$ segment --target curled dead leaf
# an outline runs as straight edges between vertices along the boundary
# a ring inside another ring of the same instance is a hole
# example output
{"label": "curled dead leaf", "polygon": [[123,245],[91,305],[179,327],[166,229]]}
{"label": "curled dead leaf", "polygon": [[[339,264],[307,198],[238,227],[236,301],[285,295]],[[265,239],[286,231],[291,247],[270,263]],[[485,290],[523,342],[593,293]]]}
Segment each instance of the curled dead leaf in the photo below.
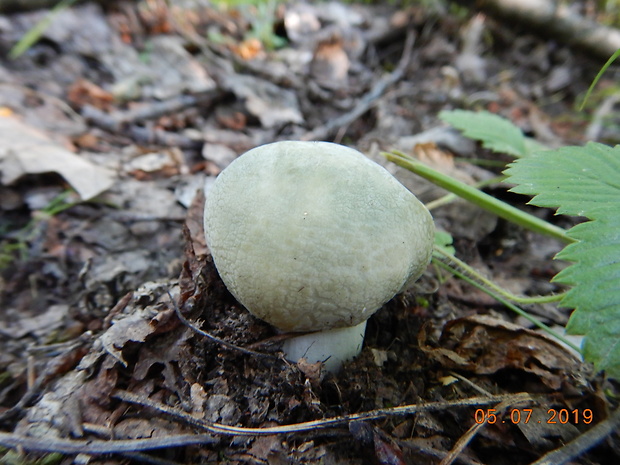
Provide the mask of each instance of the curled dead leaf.
{"label": "curled dead leaf", "polygon": [[568,373],[577,371],[581,362],[571,353],[550,337],[508,322],[486,316],[476,315],[450,321],[445,326],[439,341],[439,347],[429,347],[427,332],[428,328],[424,328],[419,337],[420,348],[448,369],[462,369],[481,375],[493,374],[503,369],[515,369],[536,375],[545,385],[554,390],[560,389]]}

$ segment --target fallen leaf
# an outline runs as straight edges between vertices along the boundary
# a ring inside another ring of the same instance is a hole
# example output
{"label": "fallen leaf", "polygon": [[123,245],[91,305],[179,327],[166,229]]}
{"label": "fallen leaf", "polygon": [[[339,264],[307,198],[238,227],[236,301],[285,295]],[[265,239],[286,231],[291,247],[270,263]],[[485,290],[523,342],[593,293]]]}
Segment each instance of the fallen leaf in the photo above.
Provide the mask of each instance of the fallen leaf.
{"label": "fallen leaf", "polygon": [[[512,412],[520,412],[522,421],[515,421],[516,426],[520,429],[532,446],[545,450],[553,447],[554,443],[553,438],[561,438],[564,443],[569,442],[580,433],[576,426],[570,423],[560,423],[557,419],[553,420],[550,415],[548,407],[534,407],[528,419],[527,412],[517,409],[513,409]],[[518,418],[515,413],[512,414],[514,418]],[[556,422],[551,424],[550,420]],[[526,417],[528,421],[525,421]]]}
{"label": "fallen leaf", "polygon": [[350,61],[346,53],[343,48],[342,39],[337,36],[333,36],[324,41],[320,42],[314,52],[314,56],[310,66],[310,72],[314,79],[323,86],[331,88],[339,88],[345,86],[347,83],[348,72],[350,67]]}
{"label": "fallen leaf", "polygon": [[64,319],[69,316],[69,306],[65,304],[50,305],[44,312],[28,317],[23,317],[11,324],[11,322],[5,323],[7,328],[0,331],[8,336],[17,339],[30,334],[40,337],[44,336],[58,330],[65,323]]}
{"label": "fallen leaf", "polygon": [[80,78],[73,83],[69,88],[67,97],[69,102],[73,104],[76,107],[81,107],[86,104],[91,105],[105,111],[109,110],[114,100],[114,98],[112,94],[96,84],[84,78]]}
{"label": "fallen leaf", "polygon": [[144,342],[148,336],[155,332],[155,328],[151,323],[152,319],[157,315],[153,308],[148,308],[120,318],[114,321],[112,325],[100,338],[103,348],[113,357],[127,367],[127,363],[123,356],[122,351],[127,343],[131,341],[136,342]]}
{"label": "fallen leaf", "polygon": [[0,138],[3,142],[0,152],[0,171],[2,171],[2,183],[6,185],[13,183],[25,175],[55,172],[64,178],[78,193],[83,200],[91,199],[111,187],[114,182],[114,177],[111,171],[96,165],[69,151],[50,139],[46,135],[14,118],[8,118],[0,117]]}
{"label": "fallen leaf", "polygon": [[428,347],[426,339],[426,331],[421,332],[420,348],[448,368],[455,369],[464,369],[480,375],[492,374],[507,368],[520,370],[538,376],[542,382],[550,388],[555,390],[559,389],[569,373],[578,371],[581,362],[571,353],[550,337],[508,322],[486,316],[475,315],[450,321],[445,325],[437,348]]}
{"label": "fallen leaf", "polygon": [[250,60],[258,58],[264,54],[263,46],[260,40],[256,38],[249,38],[236,45],[231,47],[234,53],[240,57],[245,60]]}
{"label": "fallen leaf", "polygon": [[112,391],[116,388],[119,379],[118,365],[112,358],[108,357],[103,361],[94,378],[86,380],[71,396],[74,400],[81,408],[81,421],[94,424],[109,426],[114,415],[111,405],[112,404],[111,395]]}
{"label": "fallen leaf", "polygon": [[305,376],[310,382],[313,387],[318,387],[322,379],[322,362],[310,363],[304,358],[301,358],[297,363],[297,367],[303,372]]}
{"label": "fallen leaf", "polygon": [[254,463],[282,464],[286,463],[285,458],[286,451],[283,446],[282,441],[278,436],[263,436],[255,439],[252,446],[248,451],[248,455],[255,459]]}
{"label": "fallen leaf", "polygon": [[386,440],[382,437],[384,435],[379,428],[373,428],[373,435],[375,454],[378,464],[383,465],[405,465],[406,463],[402,452],[395,442]]}
{"label": "fallen leaf", "polygon": [[457,378],[453,376],[443,376],[445,377],[440,377],[439,380],[442,384],[444,386],[446,386],[454,383],[459,381],[458,378]]}
{"label": "fallen leaf", "polygon": [[388,351],[371,348],[371,351],[375,365],[379,367],[383,366],[388,360]]}
{"label": "fallen leaf", "polygon": [[245,76],[241,75],[230,75],[225,84],[230,91],[234,93],[237,97],[244,100],[248,111],[259,119],[263,127],[268,128],[276,127],[290,123],[299,124],[303,123],[304,119],[299,108],[298,100],[295,94],[289,90],[281,88],[270,82],[256,77]]}
{"label": "fallen leaf", "polygon": [[188,347],[188,339],[192,334],[188,329],[179,335],[175,332],[171,333],[171,337],[167,337],[159,338],[141,347],[138,360],[133,373],[134,378],[141,381],[147,379],[151,368],[156,365],[162,366],[163,385],[170,391],[182,396],[185,385],[178,380],[178,367],[179,361],[189,358]]}

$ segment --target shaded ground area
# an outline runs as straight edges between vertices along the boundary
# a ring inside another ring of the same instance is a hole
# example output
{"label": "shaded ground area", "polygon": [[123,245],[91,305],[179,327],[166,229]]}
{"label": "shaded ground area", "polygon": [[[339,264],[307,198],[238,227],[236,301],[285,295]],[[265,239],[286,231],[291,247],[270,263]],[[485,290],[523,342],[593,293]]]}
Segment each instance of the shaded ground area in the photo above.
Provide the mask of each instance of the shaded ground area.
{"label": "shaded ground area", "polygon": [[[391,171],[424,202],[435,201],[446,193],[383,161],[380,150],[400,149],[470,184],[494,178],[506,163],[445,126],[436,116],[444,109],[488,110],[506,117],[539,141],[553,147],[592,139],[612,144],[618,143],[617,69],[605,75],[583,113],[574,108],[604,61],[453,5],[409,6],[279,3],[224,8],[200,2],[146,2],[83,3],[58,13],[38,41],[17,58],[0,61],[0,234],[0,315],[0,419],[3,444],[15,444],[9,432],[40,439],[38,451],[66,451],[61,463],[82,462],[395,464],[404,463],[529,464],[608,418],[611,407],[605,394],[618,390],[563,348],[480,292],[431,266],[413,289],[393,299],[369,320],[364,352],[337,375],[321,373],[320,366],[284,362],[278,351],[282,336],[246,312],[227,291],[214,269],[202,232],[202,188],[238,155],[257,145],[278,140],[329,140],[355,147]],[[537,295],[559,291],[549,280],[564,264],[551,260],[561,244],[514,227],[461,201],[432,209],[438,227],[453,234],[458,256],[516,294]],[[45,10],[0,16],[0,48],[3,56],[50,11]],[[620,449],[616,433],[570,464],[617,464]],[[548,304],[527,309],[551,326],[563,327],[569,313]],[[525,208],[523,198],[507,192],[507,186],[493,183],[486,191]],[[564,227],[572,223],[541,209],[537,213]],[[595,14],[585,3],[579,13]],[[135,440],[124,448],[115,440]],[[168,449],[147,452],[154,444]]]}

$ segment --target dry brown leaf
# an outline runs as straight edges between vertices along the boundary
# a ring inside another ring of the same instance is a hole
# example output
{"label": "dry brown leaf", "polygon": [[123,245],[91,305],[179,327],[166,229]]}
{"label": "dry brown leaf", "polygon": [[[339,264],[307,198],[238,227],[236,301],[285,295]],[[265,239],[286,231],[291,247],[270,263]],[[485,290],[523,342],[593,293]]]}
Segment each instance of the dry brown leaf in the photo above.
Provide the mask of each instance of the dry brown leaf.
{"label": "dry brown leaf", "polygon": [[109,170],[95,165],[83,158],[71,152],[50,139],[46,135],[14,118],[4,118],[0,119],[0,139],[3,143],[0,149],[0,170],[2,174],[2,183],[9,185],[25,175],[54,172],[59,174],[75,189],[83,200],[88,200],[110,188],[114,182],[114,176]]}
{"label": "dry brown leaf", "polygon": [[322,362],[310,363],[304,358],[301,358],[297,363],[297,367],[303,372],[305,376],[310,382],[313,387],[318,387],[323,378],[322,367]]}
{"label": "dry brown leaf", "polygon": [[75,397],[81,408],[81,421],[103,426],[111,426],[111,422],[114,414],[111,408],[111,393],[117,386],[119,376],[118,371],[118,364],[111,357],[106,357],[94,378],[84,382],[76,392]]}
{"label": "dry brown leaf", "polygon": [[257,459],[257,463],[281,464],[288,463],[286,456],[288,451],[284,447],[281,439],[277,436],[264,436],[256,438],[248,453],[249,455]]}
{"label": "dry brown leaf", "polygon": [[260,58],[265,56],[262,42],[256,38],[248,38],[237,45],[233,45],[231,48],[233,52],[243,59],[246,60],[250,60]]}
{"label": "dry brown leaf", "polygon": [[82,78],[78,79],[69,87],[67,97],[69,102],[76,107],[81,107],[87,104],[105,111],[109,110],[114,101],[113,95],[88,79]]}
{"label": "dry brown leaf", "polygon": [[114,434],[116,438],[123,439],[156,438],[165,438],[175,434],[189,434],[192,432],[189,428],[177,423],[173,423],[162,418],[155,418],[151,417],[146,419],[140,418],[128,418],[124,419],[114,426]]}
{"label": "dry brown leaf", "polygon": [[225,83],[227,89],[234,93],[236,97],[245,101],[245,106],[249,113],[257,117],[264,128],[270,128],[279,127],[290,123],[301,124],[305,121],[300,109],[298,98],[292,91],[283,88],[263,79],[238,74],[229,76]]}
{"label": "dry brown leaf", "polygon": [[446,368],[463,369],[482,375],[492,374],[507,368],[520,370],[538,376],[545,385],[554,390],[559,389],[569,373],[579,369],[580,361],[554,340],[547,336],[511,323],[486,316],[475,315],[450,321],[445,326],[439,342],[440,348],[431,348],[426,345],[425,333],[421,333],[420,347],[428,354],[442,363]]}
{"label": "dry brown leaf", "polygon": [[184,385],[178,380],[178,365],[180,360],[189,358],[187,341],[192,334],[188,329],[180,335],[171,332],[171,337],[164,337],[158,338],[143,346],[140,351],[138,360],[133,373],[133,377],[138,380],[145,380],[149,375],[149,371],[153,366],[158,365],[162,366],[163,385],[170,391],[176,393],[182,398]]}
{"label": "dry brown leaf", "polygon": [[66,323],[65,320],[69,315],[69,306],[64,304],[51,305],[43,312],[28,317],[24,317],[14,322],[9,321],[5,323],[5,327],[2,332],[13,338],[21,338],[29,334],[35,335],[39,338],[59,330]]}
{"label": "dry brown leaf", "polygon": [[320,43],[315,50],[313,59],[310,66],[311,74],[316,81],[325,86],[332,88],[338,88],[344,86],[347,81],[348,72],[350,67],[350,62],[348,57],[342,46],[342,40],[338,38],[331,38]]}
{"label": "dry brown leaf", "polygon": [[156,330],[156,326],[152,323],[157,314],[154,309],[149,307],[143,310],[137,310],[133,313],[115,320],[112,325],[100,338],[102,344],[105,351],[125,366],[127,366],[127,363],[123,356],[122,351],[128,342],[144,342],[149,335],[153,334]]}
{"label": "dry brown leaf", "polygon": [[422,162],[438,169],[444,172],[450,172],[455,169],[454,156],[438,147],[435,142],[423,142],[415,145],[413,150],[414,156]]}
{"label": "dry brown leaf", "polygon": [[[202,257],[209,254],[204,233],[203,219],[204,211],[204,202],[205,200],[204,193],[202,190],[197,193],[188,209],[185,223],[187,230],[187,241],[193,248],[192,252],[195,256]],[[187,255],[186,253],[186,258],[191,258]]]}
{"label": "dry brown leaf", "polygon": [[[579,431],[577,427],[569,422],[565,423],[560,423],[557,419],[553,420],[547,407],[533,407],[527,422],[525,420],[527,413],[521,410],[523,421],[516,422],[516,425],[521,431],[533,447],[548,449],[554,446],[553,438],[561,438],[564,443],[568,442],[578,435]],[[550,422],[555,420],[555,423]]]}

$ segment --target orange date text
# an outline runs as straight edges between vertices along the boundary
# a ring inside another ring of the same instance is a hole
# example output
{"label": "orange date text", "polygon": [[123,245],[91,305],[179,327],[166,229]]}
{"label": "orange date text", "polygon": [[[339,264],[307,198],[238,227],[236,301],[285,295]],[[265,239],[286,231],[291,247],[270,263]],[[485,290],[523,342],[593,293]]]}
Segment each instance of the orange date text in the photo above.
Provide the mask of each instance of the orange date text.
{"label": "orange date text", "polygon": [[553,424],[565,424],[569,423],[576,424],[582,423],[589,424],[593,422],[593,413],[591,409],[548,409],[545,416],[541,418],[538,414],[535,420],[532,415],[533,409],[527,408],[512,409],[503,415],[496,409],[491,408],[487,409],[477,409],[474,414],[474,421],[478,424],[486,423],[490,424],[501,423],[526,424],[530,422]]}

